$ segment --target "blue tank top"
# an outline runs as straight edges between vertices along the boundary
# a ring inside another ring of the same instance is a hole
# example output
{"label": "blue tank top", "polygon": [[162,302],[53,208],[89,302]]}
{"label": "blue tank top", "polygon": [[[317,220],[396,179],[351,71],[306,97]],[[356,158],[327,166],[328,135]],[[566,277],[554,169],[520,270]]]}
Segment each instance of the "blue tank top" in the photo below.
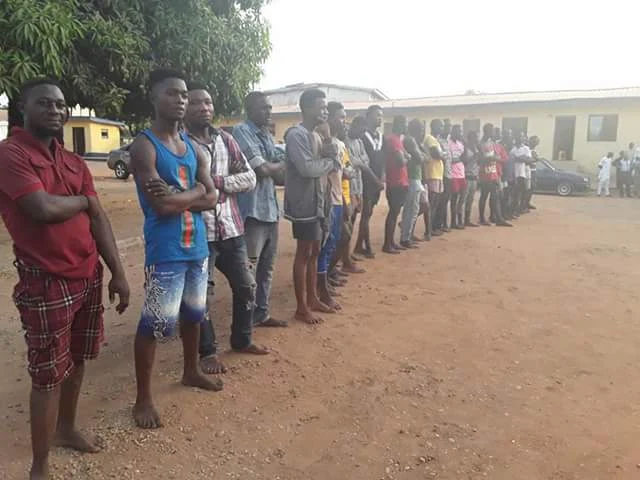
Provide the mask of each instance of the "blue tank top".
{"label": "blue tank top", "polygon": [[[206,228],[204,221],[200,213],[185,211],[178,215],[166,216],[161,216],[156,213],[140,190],[140,186],[136,184],[139,201],[144,214],[145,262],[146,266],[168,262],[201,260],[209,256],[208,250]],[[149,128],[142,133],[153,143],[156,151],[156,168],[159,175],[168,185],[184,190],[192,188],[196,184],[197,158],[193,145],[184,133],[179,133],[187,148],[183,156],[176,155],[160,142]]]}

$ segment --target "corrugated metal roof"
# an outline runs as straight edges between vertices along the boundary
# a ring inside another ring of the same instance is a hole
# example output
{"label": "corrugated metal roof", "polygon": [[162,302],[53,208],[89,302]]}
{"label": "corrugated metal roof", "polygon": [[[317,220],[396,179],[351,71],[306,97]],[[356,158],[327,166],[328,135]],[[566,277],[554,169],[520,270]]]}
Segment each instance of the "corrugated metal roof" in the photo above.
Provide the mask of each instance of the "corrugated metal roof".
{"label": "corrugated metal roof", "polygon": [[[640,98],[640,87],[626,87],[624,88],[588,90],[543,91],[533,92],[521,92],[478,94],[400,99],[383,101],[379,102],[380,106],[387,109],[448,107],[516,103],[528,103],[582,100]],[[365,110],[372,102],[352,102],[344,104],[347,110]],[[273,113],[294,113],[300,110],[295,106],[273,107]]]}

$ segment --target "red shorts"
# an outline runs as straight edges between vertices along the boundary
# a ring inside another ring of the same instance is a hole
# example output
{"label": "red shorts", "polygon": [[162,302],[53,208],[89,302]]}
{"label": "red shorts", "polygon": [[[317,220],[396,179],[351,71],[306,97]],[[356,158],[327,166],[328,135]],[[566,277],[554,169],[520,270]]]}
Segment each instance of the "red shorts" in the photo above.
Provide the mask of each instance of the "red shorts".
{"label": "red shorts", "polygon": [[32,379],[32,388],[42,391],[50,391],[57,387],[73,372],[74,364],[97,357],[103,338],[103,320],[102,289],[103,268],[99,261],[92,279],[72,280],[54,276],[39,269],[28,266],[20,262],[16,262],[19,277],[19,281],[15,288],[13,297],[20,314],[28,350],[28,369]]}
{"label": "red shorts", "polygon": [[455,178],[451,179],[451,192],[454,193],[459,193],[465,190],[467,186],[467,182],[466,179],[462,178]]}

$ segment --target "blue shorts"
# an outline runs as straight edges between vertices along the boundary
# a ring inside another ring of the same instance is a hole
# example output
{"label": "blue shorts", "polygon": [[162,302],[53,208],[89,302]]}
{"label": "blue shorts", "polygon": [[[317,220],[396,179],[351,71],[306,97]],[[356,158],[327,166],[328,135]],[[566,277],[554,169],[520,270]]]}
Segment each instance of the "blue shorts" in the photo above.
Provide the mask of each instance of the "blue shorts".
{"label": "blue shorts", "polygon": [[144,291],[145,297],[138,329],[139,334],[156,338],[167,337],[175,335],[178,320],[198,324],[203,322],[205,318],[208,275],[208,259],[186,262],[169,262],[146,266],[145,271],[145,282]]}

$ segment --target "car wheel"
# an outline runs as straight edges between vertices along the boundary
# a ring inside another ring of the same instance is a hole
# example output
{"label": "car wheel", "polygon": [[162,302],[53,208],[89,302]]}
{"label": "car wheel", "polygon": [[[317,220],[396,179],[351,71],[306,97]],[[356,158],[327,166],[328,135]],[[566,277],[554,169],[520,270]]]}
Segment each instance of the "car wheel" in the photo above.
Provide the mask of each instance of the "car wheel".
{"label": "car wheel", "polygon": [[567,183],[560,183],[557,187],[557,191],[558,195],[566,197],[571,195],[572,191],[573,190],[571,185]]}
{"label": "car wheel", "polygon": [[125,163],[121,161],[118,161],[115,166],[114,169],[116,178],[123,180],[125,180],[129,178],[130,174]]}

